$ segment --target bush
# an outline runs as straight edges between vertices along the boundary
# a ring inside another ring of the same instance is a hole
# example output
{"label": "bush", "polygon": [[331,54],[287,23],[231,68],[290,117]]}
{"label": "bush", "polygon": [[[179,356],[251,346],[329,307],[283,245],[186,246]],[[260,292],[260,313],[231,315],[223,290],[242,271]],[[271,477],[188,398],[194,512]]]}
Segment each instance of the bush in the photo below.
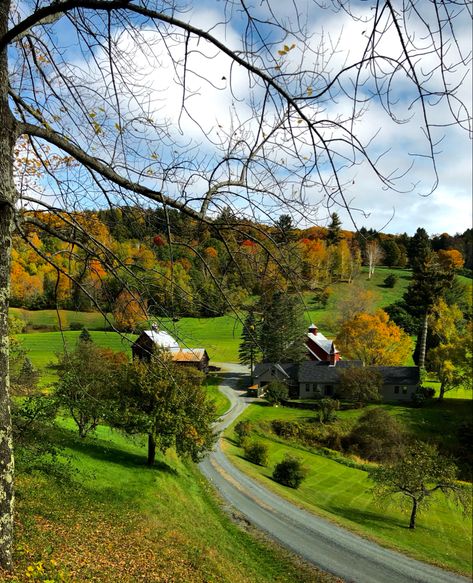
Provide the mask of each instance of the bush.
{"label": "bush", "polygon": [[380,462],[395,460],[402,454],[406,439],[402,427],[396,419],[384,410],[380,408],[376,408],[368,411],[359,418],[357,424],[349,435],[343,439],[343,447],[367,460]]}
{"label": "bush", "polygon": [[285,455],[287,456],[279,463],[275,467],[272,476],[275,481],[281,484],[292,488],[297,489],[305,478],[306,478],[307,472],[306,468],[304,467],[300,458],[289,455]]}
{"label": "bush", "polygon": [[272,405],[278,405],[284,400],[288,398],[288,387],[283,383],[279,381],[273,381],[267,386],[265,394],[265,399]]}
{"label": "bush", "polygon": [[340,401],[329,398],[324,398],[320,400],[318,408],[319,420],[322,423],[328,423],[336,419],[336,412],[340,407]]}
{"label": "bush", "polygon": [[421,387],[411,396],[412,404],[416,407],[420,407],[424,405],[427,400],[432,398],[435,394],[435,390],[431,387]]}
{"label": "bush", "polygon": [[69,323],[69,329],[72,331],[78,331],[83,329],[83,325],[81,322],[73,321]]}
{"label": "bush", "polygon": [[234,431],[238,438],[238,441],[241,445],[245,439],[251,434],[252,429],[252,425],[250,421],[246,420],[242,420],[237,423],[234,428]]}
{"label": "bush", "polygon": [[384,285],[388,288],[394,288],[395,284],[396,284],[398,279],[396,275],[394,274],[389,274],[384,280]]}
{"label": "bush", "polygon": [[244,448],[244,453],[246,458],[253,463],[262,466],[266,466],[268,461],[268,447],[263,443],[259,441],[251,441],[245,443]]}

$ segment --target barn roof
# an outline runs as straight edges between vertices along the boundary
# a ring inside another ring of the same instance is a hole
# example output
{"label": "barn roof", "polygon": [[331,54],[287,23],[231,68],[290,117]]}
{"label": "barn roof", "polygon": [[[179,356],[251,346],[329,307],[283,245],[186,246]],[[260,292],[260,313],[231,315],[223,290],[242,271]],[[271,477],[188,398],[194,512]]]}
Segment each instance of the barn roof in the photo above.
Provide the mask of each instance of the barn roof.
{"label": "barn roof", "polygon": [[183,348],[176,351],[172,350],[172,360],[175,362],[200,362],[206,353],[206,350],[203,348]]}
{"label": "barn roof", "polygon": [[168,333],[164,331],[146,330],[142,332],[151,339],[154,344],[160,347],[172,350],[176,349],[179,350],[179,345],[175,339]]}
{"label": "barn roof", "polygon": [[322,333],[318,332],[314,334],[310,332],[307,335],[308,339],[312,341],[320,347],[326,354],[330,354],[333,349],[335,354],[339,351],[334,348],[333,341],[326,338]]}

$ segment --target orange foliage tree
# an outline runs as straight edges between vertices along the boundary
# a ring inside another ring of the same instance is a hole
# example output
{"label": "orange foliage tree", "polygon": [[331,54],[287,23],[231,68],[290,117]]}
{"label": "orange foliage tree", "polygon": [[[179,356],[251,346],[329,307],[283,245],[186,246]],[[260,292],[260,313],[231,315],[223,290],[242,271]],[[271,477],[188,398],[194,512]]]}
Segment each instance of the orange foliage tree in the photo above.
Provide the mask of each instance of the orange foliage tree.
{"label": "orange foliage tree", "polygon": [[365,366],[381,365],[392,366],[404,364],[412,349],[411,341],[408,335],[392,321],[383,310],[378,310],[374,314],[358,313],[353,318],[342,323],[336,339],[337,346],[344,355],[351,358],[361,360]]}
{"label": "orange foliage tree", "polygon": [[123,290],[117,298],[113,312],[113,316],[115,320],[115,325],[118,330],[123,331],[133,331],[139,322],[147,319],[147,306],[145,301],[141,299],[138,295],[127,290]]}

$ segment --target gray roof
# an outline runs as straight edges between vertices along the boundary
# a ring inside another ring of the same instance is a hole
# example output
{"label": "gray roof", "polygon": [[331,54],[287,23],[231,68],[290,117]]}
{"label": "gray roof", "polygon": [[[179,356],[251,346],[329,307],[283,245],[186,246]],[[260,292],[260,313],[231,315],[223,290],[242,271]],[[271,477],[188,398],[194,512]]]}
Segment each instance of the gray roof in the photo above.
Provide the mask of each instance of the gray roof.
{"label": "gray roof", "polygon": [[351,366],[359,367],[363,364],[359,360],[348,361],[340,360],[334,367],[327,362],[319,361],[307,361],[300,364],[299,369],[298,378],[299,382],[338,383],[340,371]]}
{"label": "gray roof", "polygon": [[397,366],[381,366],[372,368],[381,374],[385,385],[417,385],[420,381],[420,371],[419,367]]}
{"label": "gray roof", "polygon": [[281,363],[283,364],[275,363],[260,363],[255,366],[253,374],[254,378],[257,378],[262,375],[266,372],[275,367],[285,376],[289,378],[296,379],[297,377],[297,364],[293,363]]}

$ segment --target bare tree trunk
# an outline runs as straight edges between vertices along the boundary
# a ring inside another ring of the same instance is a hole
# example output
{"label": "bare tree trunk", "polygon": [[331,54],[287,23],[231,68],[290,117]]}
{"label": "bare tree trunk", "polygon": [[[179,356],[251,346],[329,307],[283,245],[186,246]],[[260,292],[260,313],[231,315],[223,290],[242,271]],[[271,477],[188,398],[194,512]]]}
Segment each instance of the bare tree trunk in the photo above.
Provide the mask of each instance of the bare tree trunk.
{"label": "bare tree trunk", "polygon": [[418,504],[416,499],[413,499],[413,504],[410,519],[409,529],[413,529],[415,528],[416,520],[417,508]]}
{"label": "bare tree trunk", "polygon": [[154,437],[151,433],[149,434],[148,435],[148,450],[147,465],[149,466],[153,466],[155,462],[156,448],[156,442]]}
{"label": "bare tree trunk", "polygon": [[425,368],[426,346],[427,341],[428,323],[428,313],[426,312],[424,316],[422,325],[420,342],[419,349],[419,366],[422,370]]}
{"label": "bare tree trunk", "polygon": [[[14,217],[15,191],[13,179],[13,164],[14,126],[8,103],[8,77],[7,54],[4,50],[0,55],[0,125],[7,130],[0,133],[0,567],[10,571],[12,567],[13,511],[14,496],[13,487],[14,466],[9,388],[9,363],[8,312],[10,288],[10,271],[12,236],[12,229]],[[9,1],[1,0],[0,5],[0,37],[6,32],[9,8]]]}

